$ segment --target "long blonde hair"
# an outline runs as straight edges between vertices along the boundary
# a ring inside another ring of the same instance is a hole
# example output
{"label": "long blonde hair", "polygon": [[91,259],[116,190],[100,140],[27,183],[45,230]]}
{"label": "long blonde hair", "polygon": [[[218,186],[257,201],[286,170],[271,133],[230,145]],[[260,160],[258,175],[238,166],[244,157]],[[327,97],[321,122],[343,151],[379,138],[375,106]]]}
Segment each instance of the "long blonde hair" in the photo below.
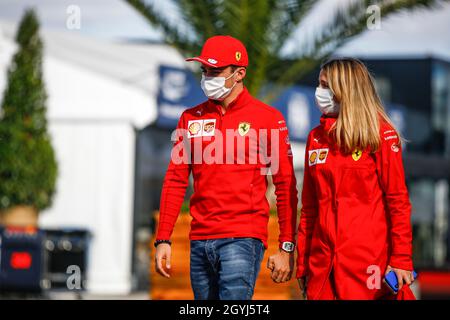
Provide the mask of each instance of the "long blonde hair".
{"label": "long blonde hair", "polygon": [[380,128],[381,122],[384,121],[394,128],[400,138],[399,132],[395,128],[387,114],[376,91],[373,79],[366,66],[359,60],[352,58],[340,58],[330,60],[324,63],[321,68],[326,75],[329,87],[340,105],[340,111],[336,122],[330,130],[330,134],[334,137],[339,148],[345,153],[352,153],[355,149],[366,150],[367,148],[372,152],[376,152],[381,147]]}

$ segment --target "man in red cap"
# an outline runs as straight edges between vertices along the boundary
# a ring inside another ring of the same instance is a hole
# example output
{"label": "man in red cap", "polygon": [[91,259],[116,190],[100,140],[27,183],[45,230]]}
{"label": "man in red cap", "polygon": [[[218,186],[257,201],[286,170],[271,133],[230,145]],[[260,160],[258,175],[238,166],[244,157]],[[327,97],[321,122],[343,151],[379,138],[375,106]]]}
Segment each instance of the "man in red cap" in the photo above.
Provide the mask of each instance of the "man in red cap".
{"label": "man in red cap", "polygon": [[213,36],[205,42],[200,56],[188,59],[202,63],[202,77],[201,86],[208,100],[198,106],[185,110],[180,118],[177,129],[173,136],[174,145],[170,162],[163,185],[160,206],[160,217],[156,240],[156,271],[169,278],[171,251],[170,238],[183,201],[190,173],[193,174],[194,192],[190,200],[190,211],[192,218],[190,237],[191,242],[190,263],[191,284],[196,299],[219,299],[248,300],[252,298],[255,284],[267,243],[267,227],[269,216],[269,205],[265,196],[267,188],[266,174],[271,174],[275,189],[280,230],[279,243],[279,252],[268,258],[267,267],[272,270],[272,279],[277,283],[291,280],[298,199],[290,145],[285,120],[279,111],[252,97],[243,84],[248,64],[247,50],[240,41],[230,36]]}

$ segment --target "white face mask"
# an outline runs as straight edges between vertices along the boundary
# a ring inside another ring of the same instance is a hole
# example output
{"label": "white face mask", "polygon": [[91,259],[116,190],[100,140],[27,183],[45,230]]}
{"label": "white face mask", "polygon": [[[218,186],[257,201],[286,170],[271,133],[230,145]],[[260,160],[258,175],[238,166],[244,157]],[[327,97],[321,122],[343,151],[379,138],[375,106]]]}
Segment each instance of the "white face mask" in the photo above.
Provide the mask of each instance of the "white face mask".
{"label": "white face mask", "polygon": [[237,82],[230,88],[225,87],[225,81],[229,79],[234,76],[237,71],[237,69],[234,73],[227,78],[223,77],[207,77],[204,75],[202,75],[201,83],[201,87],[204,93],[209,99],[218,100],[222,100],[226,98],[231,92]]}
{"label": "white face mask", "polygon": [[338,114],[340,109],[340,105],[334,101],[333,96],[334,98],[334,96],[331,90],[326,88],[317,87],[315,92],[316,102],[317,105],[322,114],[329,115],[336,115]]}

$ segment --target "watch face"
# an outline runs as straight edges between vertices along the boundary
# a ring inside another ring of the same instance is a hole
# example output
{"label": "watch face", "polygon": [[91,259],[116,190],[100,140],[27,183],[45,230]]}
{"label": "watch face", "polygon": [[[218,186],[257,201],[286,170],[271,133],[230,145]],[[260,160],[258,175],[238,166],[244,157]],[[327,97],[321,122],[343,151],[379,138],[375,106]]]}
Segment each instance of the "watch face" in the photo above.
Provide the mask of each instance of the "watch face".
{"label": "watch face", "polygon": [[283,242],[282,247],[282,249],[286,251],[291,252],[294,250],[294,244],[290,242]]}

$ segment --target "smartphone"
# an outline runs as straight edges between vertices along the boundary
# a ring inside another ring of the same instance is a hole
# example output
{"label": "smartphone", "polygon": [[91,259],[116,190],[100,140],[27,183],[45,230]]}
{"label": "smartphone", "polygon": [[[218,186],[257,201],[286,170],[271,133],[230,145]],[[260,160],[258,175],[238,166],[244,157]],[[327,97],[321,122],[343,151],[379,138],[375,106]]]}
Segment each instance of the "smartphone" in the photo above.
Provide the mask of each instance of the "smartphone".
{"label": "smartphone", "polygon": [[[394,271],[392,269],[385,277],[385,281],[386,283],[394,293],[398,293],[398,280],[396,275]],[[417,278],[418,274],[414,271],[412,271],[414,279],[414,280]]]}

